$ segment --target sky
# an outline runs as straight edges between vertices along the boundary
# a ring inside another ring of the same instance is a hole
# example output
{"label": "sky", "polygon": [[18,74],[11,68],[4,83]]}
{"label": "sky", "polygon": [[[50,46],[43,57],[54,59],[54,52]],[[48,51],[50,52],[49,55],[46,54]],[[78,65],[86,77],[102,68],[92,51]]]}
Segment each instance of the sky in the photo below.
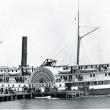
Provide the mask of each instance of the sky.
{"label": "sky", "polygon": [[[0,66],[17,66],[21,64],[21,52],[22,36],[27,36],[28,38],[27,64],[30,66],[40,66],[46,58],[52,58],[57,60],[59,65],[76,65],[76,59],[77,37],[77,8],[78,10],[77,0],[0,0],[0,41],[3,41],[0,44]],[[80,36],[81,36],[95,28],[100,27],[99,29],[87,36],[81,40],[80,55],[80,64],[93,64],[106,63],[110,63],[110,26],[109,22],[110,20],[110,0],[79,0],[80,19]]]}

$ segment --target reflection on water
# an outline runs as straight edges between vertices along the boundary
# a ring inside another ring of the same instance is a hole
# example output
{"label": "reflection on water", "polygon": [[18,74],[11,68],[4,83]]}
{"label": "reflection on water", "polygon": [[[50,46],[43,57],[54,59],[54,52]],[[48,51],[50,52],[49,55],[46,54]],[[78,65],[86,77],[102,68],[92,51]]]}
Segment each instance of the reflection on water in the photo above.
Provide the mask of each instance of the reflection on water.
{"label": "reflection on water", "polygon": [[3,108],[8,109],[78,109],[83,108],[81,109],[86,108],[100,108],[98,109],[103,108],[103,109],[106,108],[110,108],[110,97],[104,96],[105,97],[99,96],[101,97],[89,97],[77,98],[69,100],[68,98],[68,100],[64,99],[25,99],[27,100],[23,99],[14,101],[0,102],[0,109],[5,109]]}

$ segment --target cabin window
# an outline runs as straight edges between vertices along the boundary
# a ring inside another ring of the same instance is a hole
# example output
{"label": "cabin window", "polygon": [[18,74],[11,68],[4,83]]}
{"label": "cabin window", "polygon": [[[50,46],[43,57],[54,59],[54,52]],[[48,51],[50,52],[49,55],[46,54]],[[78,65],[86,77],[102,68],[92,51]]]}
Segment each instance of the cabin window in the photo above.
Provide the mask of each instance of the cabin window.
{"label": "cabin window", "polygon": [[13,73],[13,70],[12,71]]}
{"label": "cabin window", "polygon": [[79,83],[77,81],[76,86],[79,86]]}
{"label": "cabin window", "polygon": [[65,67],[63,67],[63,70],[65,70]]}
{"label": "cabin window", "polygon": [[61,87],[61,84],[59,84],[59,87]]}
{"label": "cabin window", "polygon": [[107,76],[107,73],[105,73],[105,76]]}
{"label": "cabin window", "polygon": [[81,82],[79,82],[79,85],[82,86],[84,84]]}
{"label": "cabin window", "polygon": [[2,70],[1,71],[2,73]]}
{"label": "cabin window", "polygon": [[97,85],[97,82],[95,80],[94,84]]}
{"label": "cabin window", "polygon": [[93,74],[93,77],[95,77],[95,74]]}
{"label": "cabin window", "polygon": [[68,68],[69,67],[66,67],[66,71]]}
{"label": "cabin window", "polygon": [[103,84],[103,81],[98,81],[98,84],[101,85]]}
{"label": "cabin window", "polygon": [[58,79],[56,79],[56,82],[58,82]]}
{"label": "cabin window", "polygon": [[67,79],[67,76],[63,76],[63,78],[66,82]]}
{"label": "cabin window", "polygon": [[94,85],[94,82],[92,80],[91,85]]}
{"label": "cabin window", "polygon": [[75,82],[74,84],[73,82],[72,86],[76,86]]}
{"label": "cabin window", "polygon": [[17,70],[16,71],[17,73]]}
{"label": "cabin window", "polygon": [[7,71],[10,72],[10,70]]}
{"label": "cabin window", "polygon": [[110,76],[110,73],[107,74]]}
{"label": "cabin window", "polygon": [[85,85],[90,85],[90,82],[85,82]]}
{"label": "cabin window", "polygon": [[70,75],[69,78],[69,80],[72,80],[72,75]]}
{"label": "cabin window", "polygon": [[92,77],[92,74],[90,74],[90,77]]}
{"label": "cabin window", "polygon": [[77,78],[78,78],[77,74],[76,77]]}
{"label": "cabin window", "polygon": [[107,84],[110,84],[110,81],[108,79]]}
{"label": "cabin window", "polygon": [[88,85],[90,85],[90,82],[87,82]]}

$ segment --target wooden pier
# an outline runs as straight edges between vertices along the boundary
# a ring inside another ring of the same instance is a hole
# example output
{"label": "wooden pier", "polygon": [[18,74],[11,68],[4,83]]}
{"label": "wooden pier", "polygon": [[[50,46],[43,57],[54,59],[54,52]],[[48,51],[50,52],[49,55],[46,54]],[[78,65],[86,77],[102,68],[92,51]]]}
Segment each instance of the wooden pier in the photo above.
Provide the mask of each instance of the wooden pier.
{"label": "wooden pier", "polygon": [[32,99],[36,97],[40,97],[51,96],[51,98],[63,98],[67,99],[72,98],[83,96],[84,93],[79,91],[57,91],[53,92],[32,92],[34,93],[31,92],[27,93],[21,92],[17,92],[13,94],[0,94],[0,102],[7,101],[15,100],[20,99]]}
{"label": "wooden pier", "polygon": [[0,102],[7,101],[15,100],[20,99],[29,99],[34,98],[34,94],[32,93],[26,93],[20,92],[22,93],[19,92],[15,94],[0,94]]}
{"label": "wooden pier", "polygon": [[36,97],[40,97],[51,96],[51,98],[63,98],[67,99],[72,98],[79,97],[84,95],[84,92],[78,91],[56,91],[52,92],[46,92],[40,93],[42,92],[38,93],[35,93],[34,96]]}

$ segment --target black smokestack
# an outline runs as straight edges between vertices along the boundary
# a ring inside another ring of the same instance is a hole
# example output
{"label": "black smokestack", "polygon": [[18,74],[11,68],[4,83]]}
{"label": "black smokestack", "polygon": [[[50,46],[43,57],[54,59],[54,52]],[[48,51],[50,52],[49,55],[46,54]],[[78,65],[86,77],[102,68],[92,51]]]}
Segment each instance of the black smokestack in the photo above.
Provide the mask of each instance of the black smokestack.
{"label": "black smokestack", "polygon": [[22,53],[21,66],[26,67],[27,65],[27,36],[23,36],[22,39]]}

